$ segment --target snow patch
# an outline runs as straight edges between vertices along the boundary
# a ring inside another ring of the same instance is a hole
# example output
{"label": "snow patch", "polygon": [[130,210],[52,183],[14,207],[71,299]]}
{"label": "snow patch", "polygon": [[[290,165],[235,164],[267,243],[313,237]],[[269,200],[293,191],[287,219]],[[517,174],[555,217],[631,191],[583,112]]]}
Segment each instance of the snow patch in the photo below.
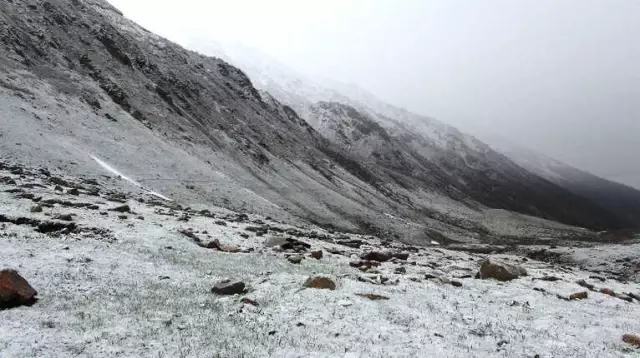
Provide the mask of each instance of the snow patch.
{"label": "snow patch", "polygon": [[118,177],[144,190],[150,194],[165,200],[169,201],[173,201],[173,200],[163,195],[143,186],[143,185],[136,181],[130,178],[123,174],[119,171],[100,159],[93,155],[90,155],[92,159],[98,163],[102,167],[108,171],[112,173]]}

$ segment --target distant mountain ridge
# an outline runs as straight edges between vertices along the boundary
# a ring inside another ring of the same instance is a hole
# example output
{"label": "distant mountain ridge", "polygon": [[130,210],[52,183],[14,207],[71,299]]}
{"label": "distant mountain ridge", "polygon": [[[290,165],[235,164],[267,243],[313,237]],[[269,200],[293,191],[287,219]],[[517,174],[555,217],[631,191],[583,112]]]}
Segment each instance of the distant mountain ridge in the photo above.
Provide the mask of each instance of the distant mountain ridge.
{"label": "distant mountain ridge", "polygon": [[[607,222],[616,227],[632,226],[630,222],[579,195],[568,193],[549,181],[531,174],[493,150],[483,142],[435,119],[415,114],[384,102],[359,87],[326,80],[321,84],[302,75],[266,55],[241,45],[222,45],[206,39],[194,39],[188,46],[207,54],[222,57],[240,67],[249,74],[258,88],[269,93],[293,108],[319,132],[371,168],[384,170],[388,179],[406,188],[438,191],[460,201],[473,200],[488,206],[506,209],[573,224],[579,223],[572,216],[586,207],[599,213],[591,220],[602,223]],[[555,209],[568,203],[577,203],[569,208]]]}
{"label": "distant mountain ridge", "polygon": [[538,175],[598,204],[629,222],[633,223],[635,227],[640,227],[640,190],[602,178],[582,170],[578,169],[545,155],[519,145],[499,136],[493,136],[486,139],[493,148],[502,153],[527,170]]}

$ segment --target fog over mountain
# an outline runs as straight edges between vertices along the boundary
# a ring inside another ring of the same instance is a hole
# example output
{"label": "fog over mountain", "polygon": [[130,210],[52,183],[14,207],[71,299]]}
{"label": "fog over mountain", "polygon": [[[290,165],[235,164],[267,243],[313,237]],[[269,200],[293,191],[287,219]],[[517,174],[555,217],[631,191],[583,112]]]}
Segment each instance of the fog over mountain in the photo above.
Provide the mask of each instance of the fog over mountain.
{"label": "fog over mountain", "polygon": [[301,2],[291,0],[261,1],[186,1],[110,0],[127,15],[151,30],[181,43],[194,37],[225,41],[237,41],[268,54],[305,75],[357,84],[384,100],[422,114],[434,117],[473,134],[501,136],[595,174],[640,188],[640,169],[634,166],[640,146],[637,136],[640,131],[640,78],[640,42],[639,1],[492,1],[475,2],[451,1],[343,1]]}

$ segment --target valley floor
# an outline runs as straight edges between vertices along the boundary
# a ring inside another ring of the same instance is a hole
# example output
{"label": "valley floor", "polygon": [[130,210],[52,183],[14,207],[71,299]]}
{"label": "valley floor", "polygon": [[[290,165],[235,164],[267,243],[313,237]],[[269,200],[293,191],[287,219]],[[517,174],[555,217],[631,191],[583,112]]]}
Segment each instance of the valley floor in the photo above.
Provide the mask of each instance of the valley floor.
{"label": "valley floor", "polygon": [[[356,235],[345,235],[309,227],[301,229],[252,215],[246,216],[215,208],[203,211],[184,208],[139,192],[122,194],[89,180],[60,180],[35,170],[6,167],[0,172],[0,262],[3,268],[15,268],[39,293],[36,305],[0,311],[0,357],[430,357],[638,357],[640,351],[622,342],[621,335],[640,330],[640,301],[627,301],[596,291],[604,287],[620,293],[640,293],[640,284],[605,277],[593,278],[595,273],[509,255],[495,255],[508,262],[522,265],[530,275],[508,282],[474,279],[484,255],[453,251],[435,246],[417,248]],[[406,260],[396,258],[365,271],[350,266],[364,252],[383,249],[410,255]],[[247,293],[222,297],[210,292],[215,283],[226,278],[245,282]],[[305,280],[316,274],[329,275],[337,284],[335,291],[302,287]],[[269,244],[289,237],[304,258],[298,265],[289,261],[287,251]],[[70,214],[73,225],[59,231],[47,230],[58,214]],[[597,286],[584,300],[565,300],[570,294],[588,290],[577,283],[581,279]],[[318,260],[308,256],[313,250],[322,250],[324,256]],[[243,296],[257,302],[258,306],[241,302]],[[357,294],[377,294],[377,301]],[[80,188],[75,196],[72,187]]]}

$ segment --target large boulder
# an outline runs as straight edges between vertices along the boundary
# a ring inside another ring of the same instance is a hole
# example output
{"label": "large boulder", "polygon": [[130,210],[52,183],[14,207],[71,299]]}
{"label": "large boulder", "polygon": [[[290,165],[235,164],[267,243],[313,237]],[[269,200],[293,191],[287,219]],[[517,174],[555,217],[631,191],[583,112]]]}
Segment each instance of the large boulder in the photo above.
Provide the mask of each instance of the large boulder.
{"label": "large boulder", "polygon": [[314,276],[308,278],[306,282],[304,283],[304,287],[310,288],[335,290],[336,286],[335,282],[330,278],[325,276]]}
{"label": "large boulder", "polygon": [[480,269],[478,276],[483,279],[492,278],[501,281],[509,281],[517,278],[523,276],[527,276],[527,273],[525,269],[518,265],[509,264],[502,262],[490,258],[481,262]]}
{"label": "large boulder", "polygon": [[0,309],[5,309],[12,308],[24,305],[33,305],[37,300],[36,296],[37,294],[36,290],[21,276],[14,270],[6,269],[0,271]]}

